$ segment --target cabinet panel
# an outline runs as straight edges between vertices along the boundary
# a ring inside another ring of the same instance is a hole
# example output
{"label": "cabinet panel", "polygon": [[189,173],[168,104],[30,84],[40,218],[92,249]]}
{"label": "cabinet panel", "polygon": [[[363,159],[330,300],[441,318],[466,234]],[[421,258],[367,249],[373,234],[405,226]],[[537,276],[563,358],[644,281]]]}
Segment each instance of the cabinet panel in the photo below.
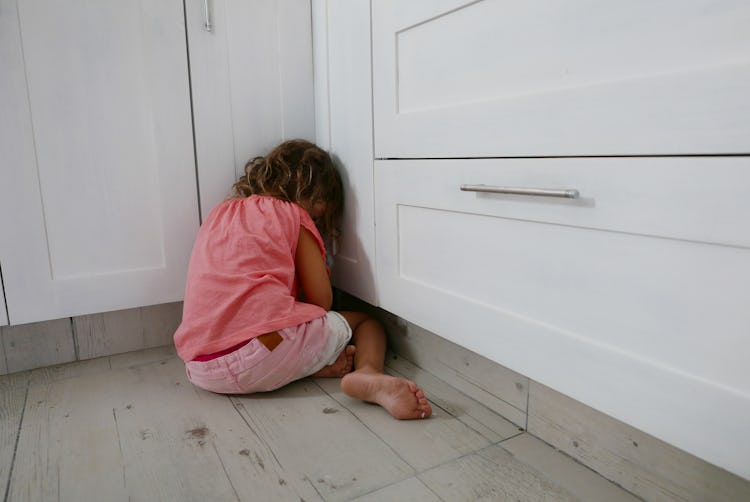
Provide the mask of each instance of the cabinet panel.
{"label": "cabinet panel", "polygon": [[[746,417],[750,415],[750,371],[747,367],[750,285],[750,232],[747,227],[750,205],[741,192],[749,181],[749,158],[654,158],[650,159],[523,159],[456,161],[376,161],[377,252],[381,306],[444,337],[711,462],[747,478],[750,458],[742,446],[750,440]],[[579,200],[460,192],[461,184],[579,189]]]}
{"label": "cabinet panel", "polygon": [[285,139],[301,138],[313,141],[315,137],[315,119],[311,40],[311,8],[309,0],[267,0],[248,2],[235,2],[220,0],[209,1],[212,29],[206,30],[205,2],[201,0],[186,1],[186,16],[190,54],[197,160],[202,214],[206,215],[214,205],[223,200],[250,158],[268,153],[272,148]]}
{"label": "cabinet panel", "polygon": [[678,0],[625,2],[614,6],[592,0],[525,2],[448,0],[409,2],[378,0],[373,1],[373,49],[375,121],[375,151],[377,158],[640,155],[661,154],[750,153],[750,102],[745,91],[750,85],[750,5],[740,0],[702,0],[686,4]]}
{"label": "cabinet panel", "polygon": [[181,1],[133,3],[31,0],[20,2],[3,0],[0,11],[3,60],[7,67],[0,78],[2,147],[4,153],[0,226],[4,231],[0,249],[10,320],[13,324],[178,300],[182,298],[184,275],[198,222],[183,10]]}
{"label": "cabinet panel", "polygon": [[374,242],[375,238],[374,217],[371,65],[370,60],[370,0],[327,0],[314,3],[313,19],[316,74],[316,142],[329,151],[341,173],[345,187],[345,210],[341,236],[332,269],[332,280],[335,286],[373,304],[378,305],[375,283]]}

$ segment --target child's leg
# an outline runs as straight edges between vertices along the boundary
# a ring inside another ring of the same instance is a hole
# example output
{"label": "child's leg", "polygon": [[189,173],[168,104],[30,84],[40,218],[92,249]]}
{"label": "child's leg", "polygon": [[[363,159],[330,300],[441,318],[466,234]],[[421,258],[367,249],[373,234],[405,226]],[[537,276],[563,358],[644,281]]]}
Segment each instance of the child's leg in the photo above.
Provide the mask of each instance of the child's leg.
{"label": "child's leg", "polygon": [[428,418],[432,413],[431,407],[422,390],[412,381],[388,375],[383,373],[386,348],[386,337],[383,329],[379,322],[362,313],[350,312],[341,312],[353,330],[352,341],[356,348],[354,356],[354,371],[344,376],[341,385],[343,392],[350,396],[380,405],[396,418],[405,419]]}
{"label": "child's leg", "polygon": [[327,377],[340,378],[352,371],[354,358],[355,348],[351,343],[352,330],[346,320],[341,314],[331,311],[326,314],[324,323],[327,334],[325,348],[322,352],[318,352],[323,358],[330,362],[335,353],[339,353],[334,361],[319,370],[310,376],[317,377]]}

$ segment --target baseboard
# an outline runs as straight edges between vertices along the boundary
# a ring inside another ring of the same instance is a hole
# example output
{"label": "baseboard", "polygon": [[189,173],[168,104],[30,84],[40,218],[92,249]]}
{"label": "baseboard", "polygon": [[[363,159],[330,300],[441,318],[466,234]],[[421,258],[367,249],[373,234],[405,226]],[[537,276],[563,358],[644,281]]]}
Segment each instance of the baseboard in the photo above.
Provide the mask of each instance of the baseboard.
{"label": "baseboard", "polygon": [[731,501],[750,500],[750,482],[711,464],[543,385],[532,380],[530,384],[528,416],[528,432],[567,454],[620,486],[646,500],[661,501]]}
{"label": "baseboard", "polygon": [[80,316],[0,328],[0,374],[7,374],[65,363],[173,344],[172,337],[182,318],[182,301],[138,308]]}

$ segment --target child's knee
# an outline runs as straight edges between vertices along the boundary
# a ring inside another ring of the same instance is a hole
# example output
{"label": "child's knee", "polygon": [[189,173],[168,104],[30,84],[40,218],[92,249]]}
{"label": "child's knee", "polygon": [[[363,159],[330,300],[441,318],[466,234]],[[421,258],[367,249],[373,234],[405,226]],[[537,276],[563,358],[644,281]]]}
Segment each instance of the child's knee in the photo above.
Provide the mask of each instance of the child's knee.
{"label": "child's knee", "polygon": [[358,328],[364,323],[372,319],[369,315],[361,312],[341,311],[343,312],[339,312],[346,320],[354,333]]}

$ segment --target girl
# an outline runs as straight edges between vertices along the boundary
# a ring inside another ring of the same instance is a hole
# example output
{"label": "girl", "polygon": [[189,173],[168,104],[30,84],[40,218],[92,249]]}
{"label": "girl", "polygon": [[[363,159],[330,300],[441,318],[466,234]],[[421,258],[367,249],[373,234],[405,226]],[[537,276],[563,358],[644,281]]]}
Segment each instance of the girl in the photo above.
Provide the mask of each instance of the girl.
{"label": "girl", "polygon": [[211,211],[198,232],[189,267],[182,322],[174,336],[178,354],[185,361],[188,379],[195,385],[213,392],[231,394],[269,391],[306,376],[342,377],[341,388],[348,396],[379,404],[399,420],[430,417],[431,408],[422,391],[414,382],[383,374],[386,340],[382,325],[362,313],[331,311],[332,295],[322,235],[335,240],[343,205],[343,193],[341,180],[328,154],[308,141],[295,140],[282,143],[267,156],[251,160],[245,167],[246,174],[234,185],[232,196]]}

